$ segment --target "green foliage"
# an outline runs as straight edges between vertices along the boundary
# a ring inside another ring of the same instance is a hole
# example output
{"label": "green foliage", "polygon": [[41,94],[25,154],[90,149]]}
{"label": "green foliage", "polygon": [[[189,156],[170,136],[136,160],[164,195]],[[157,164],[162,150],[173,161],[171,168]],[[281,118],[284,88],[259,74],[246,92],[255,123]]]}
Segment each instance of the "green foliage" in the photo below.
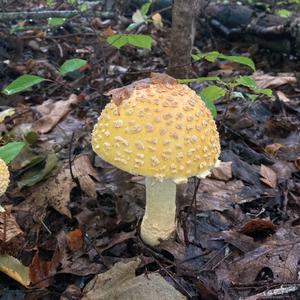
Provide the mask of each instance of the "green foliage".
{"label": "green foliage", "polygon": [[48,21],[48,26],[59,26],[63,25],[66,19],[64,18],[51,18],[51,17],[47,19]]}
{"label": "green foliage", "polygon": [[292,13],[288,10],[284,9],[279,9],[275,11],[275,15],[276,14],[279,16],[286,18],[290,16],[291,14]]}
{"label": "green foliage", "polygon": [[42,82],[46,80],[45,78],[38,76],[27,74],[23,75],[22,75],[12,82],[7,86],[3,89],[2,93],[3,93],[8,96],[16,93],[21,92],[26,90],[32,86]]}
{"label": "green foliage", "polygon": [[150,0],[144,4],[138,9],[133,13],[132,18],[133,23],[132,23],[127,27],[127,31],[133,30],[141,24],[146,23],[149,21],[149,17],[147,15],[148,12],[152,3],[152,0]]}
{"label": "green foliage", "polygon": [[273,96],[272,95],[272,90],[270,89],[263,89],[258,87],[255,81],[255,80],[248,76],[241,76],[236,80],[234,85],[239,85],[247,87],[251,90],[256,94],[263,94],[269,97]]}
{"label": "green foliage", "polygon": [[51,172],[52,170],[56,168],[58,163],[58,159],[56,155],[52,153],[47,156],[43,169],[37,168],[35,169],[25,173],[24,174],[18,182],[18,186],[21,188],[27,186],[32,186],[46,178]]}
{"label": "green foliage", "polygon": [[245,65],[249,67],[254,71],[255,71],[255,65],[252,59],[242,56],[237,56],[225,55],[220,53],[216,51],[213,51],[211,52],[206,53],[202,54],[193,54],[192,57],[195,61],[202,59],[204,59],[210,62],[214,62],[218,59],[220,59]]}
{"label": "green foliage", "polygon": [[129,45],[133,46],[147,49],[151,49],[152,42],[152,38],[150,36],[141,34],[128,34],[120,35],[122,34],[117,34],[115,35],[109,36],[106,40],[110,45],[118,49],[126,45]]}
{"label": "green foliage", "polygon": [[201,77],[190,79],[178,79],[177,81],[180,83],[185,84],[195,82],[212,81],[222,81],[219,77],[215,76],[212,76],[208,77]]}
{"label": "green foliage", "polygon": [[82,59],[71,59],[67,60],[60,66],[59,71],[62,76],[66,75],[67,73],[72,72],[76,70],[81,68],[83,66],[87,64],[87,61]]}
{"label": "green foliage", "polygon": [[[2,93],[9,96],[14,94],[17,93],[25,91],[32,86],[47,80],[47,79],[44,78],[39,76],[27,74],[23,75],[22,75],[16,79],[7,86],[2,90]],[[68,73],[76,70],[79,69],[87,63],[87,61],[82,59],[68,59],[70,60],[66,60],[59,68],[59,71],[62,77]]]}
{"label": "green foliage", "polygon": [[23,142],[10,142],[0,148],[0,158],[7,164],[10,162],[18,155],[25,145],[25,143]]}
{"label": "green foliage", "polygon": [[[239,76],[238,78],[234,78],[230,81],[223,81],[220,77],[214,76],[209,77],[201,77],[189,79],[179,79],[178,82],[181,83],[187,83],[209,81],[215,81],[217,85],[210,85],[202,89],[199,93],[200,97],[205,103],[207,107],[211,112],[214,118],[217,112],[214,102],[215,101],[227,95],[228,95],[232,98],[241,98],[245,99],[244,95],[253,102],[256,99],[258,94],[262,94],[271,97],[272,95],[272,90],[268,89],[259,88],[254,80],[249,76]],[[255,64],[250,58],[241,56],[235,56],[225,55],[215,51],[207,53],[191,55],[196,60],[204,59],[210,62],[214,62],[218,59],[221,59],[240,64],[250,67],[254,72],[255,68]],[[252,93],[244,93],[232,90],[239,86],[247,87]]]}

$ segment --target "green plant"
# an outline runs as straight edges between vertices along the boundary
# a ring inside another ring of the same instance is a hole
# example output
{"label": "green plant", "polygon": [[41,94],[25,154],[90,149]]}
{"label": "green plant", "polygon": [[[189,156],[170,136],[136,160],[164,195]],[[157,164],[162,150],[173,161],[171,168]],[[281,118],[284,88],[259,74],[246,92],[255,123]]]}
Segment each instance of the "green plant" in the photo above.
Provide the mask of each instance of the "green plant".
{"label": "green plant", "polygon": [[[211,84],[201,90],[199,94],[201,98],[209,109],[215,118],[217,113],[214,103],[217,100],[225,96],[232,97],[230,98],[239,97],[246,98],[252,101],[256,99],[258,94],[262,94],[271,97],[272,95],[272,90],[268,89],[263,89],[258,87],[254,79],[249,76],[241,76],[233,78],[229,80],[224,80],[217,76],[210,77],[201,77],[190,79],[181,79],[177,82],[183,83],[187,83],[209,81],[217,83],[215,84]],[[210,62],[215,62],[217,59],[224,60],[240,64],[249,67],[253,71],[255,71],[255,65],[252,59],[242,56],[237,56],[225,55],[216,51],[206,53],[202,54],[193,54],[192,58],[196,61],[204,59]],[[251,93],[243,93],[235,91],[237,86],[241,86],[247,88]]]}
{"label": "green plant", "polygon": [[[12,95],[16,93],[22,92],[35,85],[40,83],[44,81],[51,81],[47,79],[40,76],[32,75],[28,74],[25,74],[20,76],[12,82],[2,90],[2,93],[6,95]],[[75,70],[79,69],[86,64],[87,64],[87,61],[82,59],[69,59],[64,62],[59,68],[59,72],[61,76],[65,76],[67,73],[75,71]]]}

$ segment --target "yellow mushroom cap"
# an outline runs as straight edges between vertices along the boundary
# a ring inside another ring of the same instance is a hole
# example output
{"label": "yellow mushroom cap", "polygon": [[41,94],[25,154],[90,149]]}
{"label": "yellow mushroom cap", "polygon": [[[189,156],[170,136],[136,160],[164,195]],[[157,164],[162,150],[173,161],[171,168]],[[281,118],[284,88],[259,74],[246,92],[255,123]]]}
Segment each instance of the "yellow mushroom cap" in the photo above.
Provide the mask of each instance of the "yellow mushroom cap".
{"label": "yellow mushroom cap", "polygon": [[186,85],[178,84],[175,79],[167,75],[153,73],[150,78],[138,81],[128,86],[110,91],[113,100],[104,108],[92,133],[92,148],[102,159],[123,170],[136,175],[153,176],[162,179],[168,178],[176,180],[205,173],[211,169],[217,161],[220,151],[219,137],[215,123],[209,111],[196,93]]}
{"label": "yellow mushroom cap", "polygon": [[5,162],[1,159],[0,160],[0,196],[2,196],[6,191],[9,184],[9,173],[8,168]]}

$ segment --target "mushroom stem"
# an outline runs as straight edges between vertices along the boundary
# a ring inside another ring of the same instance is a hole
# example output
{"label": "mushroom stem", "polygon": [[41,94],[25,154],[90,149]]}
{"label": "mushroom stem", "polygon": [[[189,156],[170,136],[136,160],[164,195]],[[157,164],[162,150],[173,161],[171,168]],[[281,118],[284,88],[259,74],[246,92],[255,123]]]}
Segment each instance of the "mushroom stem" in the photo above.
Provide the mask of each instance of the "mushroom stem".
{"label": "mushroom stem", "polygon": [[176,184],[173,180],[167,179],[160,181],[153,177],[145,177],[146,189],[146,205],[144,217],[141,226],[141,236],[144,242],[152,246],[158,245],[161,242],[159,241],[168,239],[175,229],[176,225],[175,218],[176,220]]}

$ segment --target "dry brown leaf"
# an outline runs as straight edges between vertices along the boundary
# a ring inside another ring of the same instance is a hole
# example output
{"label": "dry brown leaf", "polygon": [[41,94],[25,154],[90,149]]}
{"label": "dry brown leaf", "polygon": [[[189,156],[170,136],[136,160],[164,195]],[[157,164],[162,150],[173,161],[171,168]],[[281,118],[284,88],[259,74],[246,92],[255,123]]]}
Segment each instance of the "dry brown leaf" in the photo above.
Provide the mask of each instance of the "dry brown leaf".
{"label": "dry brown leaf", "polygon": [[83,98],[74,94],[71,94],[68,100],[62,100],[55,102],[50,99],[46,101],[41,105],[37,106],[36,109],[42,116],[41,118],[34,123],[33,128],[36,131],[40,133],[46,133],[52,130],[62,118],[63,118],[72,110],[73,106],[77,105]]}
{"label": "dry brown leaf", "polygon": [[252,236],[257,234],[266,233],[273,233],[276,231],[276,227],[271,220],[263,219],[252,219],[243,225],[239,232],[249,236]]}
{"label": "dry brown leaf", "polygon": [[266,146],[264,150],[266,150],[264,151],[270,155],[275,155],[278,151],[280,148],[285,147],[281,144],[279,143],[273,143],[275,144],[270,144]]}
{"label": "dry brown leaf", "polygon": [[226,181],[230,180],[232,177],[232,162],[228,161],[230,162],[220,162],[220,165],[217,167],[211,170],[211,177],[219,180]]}
{"label": "dry brown leaf", "polygon": [[260,172],[260,176],[261,176],[260,180],[267,185],[272,188],[276,188],[277,184],[277,176],[275,172],[270,168],[264,165],[261,165]]}
{"label": "dry brown leaf", "polygon": [[[70,195],[71,191],[76,185],[71,176],[68,162],[67,161],[58,174],[49,178],[45,181],[31,188],[25,201],[19,205],[19,208],[27,210],[34,210],[34,214],[37,219],[43,218],[43,215],[48,205],[52,206],[55,210],[71,218],[71,214],[69,209]],[[96,197],[96,185],[91,178],[90,175],[97,179],[97,174],[89,161],[88,156],[83,155],[76,158],[73,163],[72,168],[74,176],[78,179],[82,190],[90,197]]]}
{"label": "dry brown leaf", "polygon": [[158,13],[154,13],[156,14],[152,15],[152,20],[155,27],[159,29],[159,28],[163,28],[163,24],[161,15]]}
{"label": "dry brown leaf", "polygon": [[279,99],[280,100],[284,102],[288,102],[291,100],[281,91],[277,91],[276,93]]}
{"label": "dry brown leaf", "polygon": [[0,241],[7,242],[8,242],[15,237],[23,233],[16,221],[14,216],[11,214],[10,209],[6,209],[6,211],[0,213]]}
{"label": "dry brown leaf", "polygon": [[82,155],[78,157],[77,157],[73,163],[73,172],[75,177],[78,178],[80,185],[81,189],[90,197],[92,198],[96,198],[97,194],[96,193],[96,184],[91,178],[91,176],[97,179],[98,175],[96,171],[93,167],[88,156],[86,155]]}
{"label": "dry brown leaf", "polygon": [[76,230],[69,231],[66,235],[66,242],[69,249],[74,252],[77,251],[81,250],[83,246],[83,235],[81,230],[79,229],[74,229]]}
{"label": "dry brown leaf", "polygon": [[258,274],[266,268],[270,269],[275,279],[280,282],[293,282],[298,279],[298,262],[300,258],[299,227],[298,229],[296,225],[294,228],[284,229],[286,228],[279,228],[271,238],[266,239],[264,243],[259,243],[258,247],[242,256],[236,257],[232,257],[232,259],[228,259],[225,264],[221,264],[216,269],[216,273],[220,280],[224,281],[244,283],[248,284],[256,281]]}
{"label": "dry brown leaf", "polygon": [[294,162],[297,169],[300,171],[300,157],[296,158]]}
{"label": "dry brown leaf", "polygon": [[274,76],[266,74],[262,74],[254,73],[252,76],[253,78],[256,82],[258,87],[263,88],[268,88],[272,87],[273,88],[288,84],[293,84],[297,82],[297,80],[295,76],[291,76],[291,74],[285,74],[283,73],[278,76]]}

